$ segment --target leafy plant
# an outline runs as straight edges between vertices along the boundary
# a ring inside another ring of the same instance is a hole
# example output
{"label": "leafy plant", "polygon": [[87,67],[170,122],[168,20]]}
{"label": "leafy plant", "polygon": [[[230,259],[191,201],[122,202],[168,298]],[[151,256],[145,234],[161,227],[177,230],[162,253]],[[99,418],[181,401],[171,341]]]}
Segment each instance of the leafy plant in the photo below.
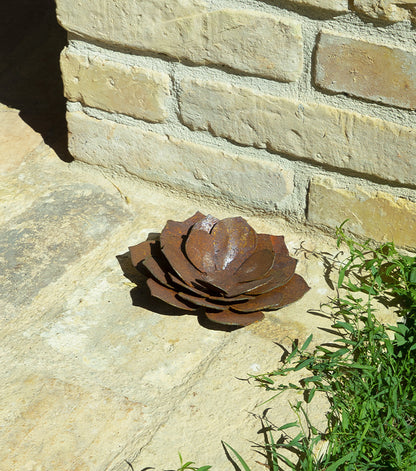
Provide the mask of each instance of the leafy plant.
{"label": "leafy plant", "polygon": [[[281,368],[266,374],[254,376],[258,385],[279,393],[286,390],[302,390],[307,403],[311,402],[316,392],[322,392],[328,397],[330,408],[327,415],[327,430],[319,432],[312,426],[300,402],[291,407],[298,412],[298,420],[274,429],[281,432],[295,426],[300,432],[293,438],[286,435],[283,439],[265,446],[265,453],[273,451],[276,457],[292,469],[309,470],[416,470],[416,355],[415,328],[416,306],[416,258],[399,253],[392,242],[374,248],[369,240],[361,244],[347,237],[341,226],[338,230],[338,247],[343,242],[347,244],[350,252],[349,258],[339,265],[338,288],[344,287],[348,290],[345,296],[332,299],[328,305],[333,328],[340,335],[329,344],[317,346],[310,354],[307,350],[312,336],[300,347],[293,341],[291,352]],[[396,326],[385,326],[378,321],[375,315],[374,298],[390,307],[394,307],[402,318]],[[310,374],[297,384],[280,383],[279,379],[299,370],[305,370]],[[319,440],[324,440],[328,446],[326,452],[320,455],[313,452]],[[287,448],[298,455],[298,462],[294,463],[281,452]],[[302,426],[301,413],[306,421],[308,430]]]}
{"label": "leafy plant", "polygon": [[248,465],[245,461],[240,455],[237,451],[228,444],[224,442],[222,442],[223,446],[227,452],[227,449],[230,450],[237,459],[243,468],[244,471],[250,471],[250,469]]}
{"label": "leafy plant", "polygon": [[[347,262],[341,268],[339,272],[338,288],[343,284],[345,276],[349,277],[344,285],[352,292],[363,292],[379,298],[389,306],[395,306],[401,316],[405,317],[408,322],[414,326],[416,314],[416,257],[405,255],[398,252],[393,242],[385,243],[377,247],[373,247],[370,239],[363,243],[357,242],[346,236],[342,226],[337,230],[338,238],[337,246],[340,247],[342,242],[346,243],[350,252],[350,256]],[[351,279],[350,275],[354,276],[355,280]]]}

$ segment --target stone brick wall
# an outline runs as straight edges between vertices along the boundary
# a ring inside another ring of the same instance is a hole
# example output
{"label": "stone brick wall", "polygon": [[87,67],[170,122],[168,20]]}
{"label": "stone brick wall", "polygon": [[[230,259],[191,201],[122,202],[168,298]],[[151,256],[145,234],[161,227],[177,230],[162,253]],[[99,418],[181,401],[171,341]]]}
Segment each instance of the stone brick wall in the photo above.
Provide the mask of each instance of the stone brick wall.
{"label": "stone brick wall", "polygon": [[331,230],[348,218],[350,230],[359,236],[391,241],[408,248],[416,247],[416,39],[416,0],[165,0],[56,0],[58,21],[68,32],[68,47],[62,52],[61,65],[68,107],[69,147],[75,159],[192,194],[197,194],[258,212],[272,214]]}

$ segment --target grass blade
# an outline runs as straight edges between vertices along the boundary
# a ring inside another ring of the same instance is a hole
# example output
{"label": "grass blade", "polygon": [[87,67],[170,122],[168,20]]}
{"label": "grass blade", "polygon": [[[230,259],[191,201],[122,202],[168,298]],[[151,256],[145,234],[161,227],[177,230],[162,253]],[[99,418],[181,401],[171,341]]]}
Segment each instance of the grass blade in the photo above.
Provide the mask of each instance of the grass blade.
{"label": "grass blade", "polygon": [[231,450],[242,466],[244,470],[245,471],[251,471],[249,467],[242,457],[239,455],[237,451],[233,449],[230,445],[225,442],[222,441],[223,446],[225,446]]}

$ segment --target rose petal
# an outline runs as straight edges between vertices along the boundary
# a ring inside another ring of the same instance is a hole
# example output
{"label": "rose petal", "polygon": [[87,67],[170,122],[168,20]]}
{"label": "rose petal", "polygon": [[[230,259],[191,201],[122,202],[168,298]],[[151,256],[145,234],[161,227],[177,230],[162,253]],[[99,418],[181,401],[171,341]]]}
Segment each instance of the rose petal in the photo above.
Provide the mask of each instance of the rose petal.
{"label": "rose petal", "polygon": [[271,276],[259,280],[255,280],[243,283],[238,283],[236,286],[229,290],[228,296],[244,295],[245,294],[251,295],[251,292],[255,290],[262,291],[262,287],[267,285],[271,280]]}
{"label": "rose petal", "polygon": [[[270,278],[262,280],[247,282],[243,284],[238,281],[238,277],[234,276],[229,266],[225,271],[218,271],[213,273],[207,274],[197,281],[202,284],[206,284],[208,290],[215,290],[219,291],[228,298],[240,296],[247,291],[262,286],[268,282]],[[255,250],[273,250],[273,246],[270,235],[266,234],[259,234],[256,239],[257,241]]]}
{"label": "rose petal", "polygon": [[202,286],[203,291],[204,291],[218,297],[223,297],[227,295],[226,291],[221,287],[213,283],[211,283],[205,279],[206,278],[202,279],[197,278],[196,281],[197,285]]}
{"label": "rose petal", "polygon": [[239,217],[217,220],[211,216],[207,216],[204,220],[200,221],[192,227],[186,240],[185,245],[186,253],[189,259],[197,269],[203,273],[214,273],[218,271],[229,270],[233,270],[242,264],[245,260],[254,250],[256,246],[256,233],[243,218]]}
{"label": "rose petal", "polygon": [[270,235],[270,240],[273,246],[273,250],[276,254],[280,254],[282,256],[286,255],[286,256],[290,255],[284,240],[284,236],[280,236]]}
{"label": "rose petal", "polygon": [[257,237],[253,228],[248,224],[246,220],[240,217],[227,218],[220,221],[213,227],[211,234],[214,239],[219,241],[217,246],[226,248],[218,252],[216,259],[216,270],[223,270],[228,269],[233,271],[243,263],[254,251],[256,247]]}
{"label": "rose petal", "polygon": [[129,247],[129,249],[132,265],[135,267],[146,258],[151,256],[151,247],[154,242],[153,240],[148,240],[139,244]]}
{"label": "rose petal", "polygon": [[180,278],[187,284],[191,285],[194,280],[202,274],[191,264],[182,251],[182,247],[185,236],[193,224],[205,218],[205,216],[201,213],[197,212],[195,215],[183,222],[168,221],[160,236],[161,250],[172,268],[179,278]]}
{"label": "rose petal", "polygon": [[195,311],[196,309],[195,307],[191,307],[187,304],[183,303],[182,301],[178,299],[176,291],[161,285],[151,278],[148,278],[146,282],[152,296],[157,298],[167,303],[168,304],[183,310],[191,311]]}
{"label": "rose petal", "polygon": [[272,251],[265,249],[254,252],[239,268],[238,268],[234,275],[236,280],[240,283],[258,280],[265,277],[270,270],[274,263],[275,255]]}
{"label": "rose petal", "polygon": [[243,303],[233,305],[229,308],[238,312],[249,312],[266,309],[275,309],[283,307],[296,301],[302,297],[310,288],[302,277],[296,274],[295,273],[288,283],[264,294],[262,294],[253,299]]}
{"label": "rose petal", "polygon": [[227,325],[247,326],[255,322],[260,321],[264,318],[264,314],[260,311],[254,312],[247,314],[240,314],[227,310],[219,312],[206,312],[205,314],[207,318],[213,322],[220,324]]}
{"label": "rose petal", "polygon": [[303,295],[307,293],[310,289],[310,288],[304,279],[299,274],[294,274],[290,281],[283,287],[285,288],[283,298],[280,302],[279,308],[284,307],[298,300],[303,297]]}
{"label": "rose petal", "polygon": [[215,302],[230,304],[237,302],[241,302],[254,298],[253,296],[243,294],[241,295],[237,295],[232,297],[228,297],[218,296],[220,297],[214,296],[209,296],[209,299]]}
{"label": "rose petal", "polygon": [[178,296],[182,299],[198,306],[199,306],[216,310],[223,310],[225,306],[221,306],[209,301],[208,299],[196,296],[181,292],[178,292]]}
{"label": "rose petal", "polygon": [[261,287],[269,282],[273,278],[269,277],[259,280],[254,280],[249,282],[243,283],[239,283],[234,280],[232,276],[227,272],[216,272],[216,275],[211,278],[197,279],[197,283],[204,284],[208,287],[207,289],[222,291],[222,292],[226,298],[231,298],[242,295],[246,294],[250,295],[250,290]]}
{"label": "rose petal", "polygon": [[267,284],[263,285],[258,288],[253,288],[255,289],[244,291],[252,295],[256,295],[263,294],[287,283],[292,277],[295,271],[297,263],[297,260],[289,256],[276,256],[273,266],[268,274],[270,278]]}
{"label": "rose petal", "polygon": [[191,262],[197,269],[203,273],[211,272],[215,270],[215,264],[216,249],[215,244],[216,242],[210,233],[212,228],[219,220],[208,214],[203,220],[199,221],[193,225],[186,239],[185,246],[186,255]]}
{"label": "rose petal", "polygon": [[240,302],[254,298],[253,296],[247,295],[243,295],[237,296],[230,298],[226,298],[223,296],[214,296],[210,294],[208,287],[204,288],[202,285],[200,289],[196,283],[192,287],[186,284],[172,273],[168,273],[167,278],[168,276],[171,286],[176,285],[182,289],[187,290],[192,293],[198,296],[203,297],[209,297],[209,299],[215,302],[225,302],[229,304],[235,302]]}
{"label": "rose petal", "polygon": [[[235,264],[238,259],[237,257],[225,270],[208,273],[202,276],[197,282],[207,284],[207,289],[221,290],[226,297],[235,297],[254,289],[261,287],[270,281],[271,267],[274,262],[275,256],[273,252],[273,245],[270,234],[259,234],[256,238],[256,247],[245,253],[240,253],[241,256],[247,255],[248,259],[244,260],[241,265],[236,267]],[[261,268],[255,269],[256,264],[261,264]],[[257,270],[254,273],[249,270]],[[259,255],[255,255],[258,251]],[[234,274],[233,269],[236,269]],[[264,250],[269,252],[263,252]]]}
{"label": "rose petal", "polygon": [[256,250],[261,250],[266,249],[275,252],[274,245],[272,241],[272,237],[276,237],[268,234],[257,234],[257,241]]}
{"label": "rose petal", "polygon": [[173,288],[167,276],[167,271],[163,269],[159,263],[152,257],[147,257],[142,263],[143,265],[155,279],[157,281],[163,285],[168,287]]}
{"label": "rose petal", "polygon": [[169,272],[167,275],[168,280],[169,278],[170,285],[176,288],[177,289],[183,289],[187,290],[192,293],[202,297],[206,297],[209,293],[205,292],[203,286],[200,286],[196,283],[191,284],[193,285],[188,285],[185,283],[179,278],[174,274]]}
{"label": "rose petal", "polygon": [[[254,253],[247,258],[236,270],[235,274],[237,281],[242,282],[251,281],[255,279],[264,277],[267,273],[266,269],[260,276],[254,277],[250,276],[248,280],[243,273],[250,271],[250,265],[257,265],[270,264],[269,269],[270,269],[274,261],[275,256],[274,251],[273,245],[271,240],[271,236],[267,234],[257,234],[256,243],[256,247]],[[263,262],[261,259],[256,260],[256,256],[261,258],[261,255],[254,255],[257,253],[263,253],[263,257],[266,253],[262,251],[267,251],[273,253],[270,256],[271,260],[267,260],[267,256]],[[251,259],[251,263],[247,261]]]}

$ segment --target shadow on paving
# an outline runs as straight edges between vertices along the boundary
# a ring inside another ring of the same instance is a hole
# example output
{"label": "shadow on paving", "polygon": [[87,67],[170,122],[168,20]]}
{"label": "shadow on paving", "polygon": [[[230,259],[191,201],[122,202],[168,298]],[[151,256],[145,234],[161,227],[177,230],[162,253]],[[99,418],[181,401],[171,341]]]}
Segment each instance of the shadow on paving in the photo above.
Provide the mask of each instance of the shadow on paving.
{"label": "shadow on paving", "polygon": [[137,286],[130,291],[131,300],[133,305],[162,315],[175,316],[191,315],[196,316],[199,324],[207,329],[220,331],[231,332],[242,327],[239,326],[230,326],[218,324],[211,321],[206,317],[202,308],[194,312],[186,311],[172,306],[152,296],[146,282],[147,277],[132,266],[129,252],[116,256],[125,277]]}
{"label": "shadow on paving", "polygon": [[72,161],[71,157],[67,150],[67,128],[65,118],[65,102],[59,64],[59,56],[67,41],[66,31],[59,26],[56,19],[55,4],[54,0],[14,0],[1,2],[0,11],[0,102],[12,108],[20,110],[20,116],[29,126],[42,135],[44,140],[58,155],[63,161]]}

